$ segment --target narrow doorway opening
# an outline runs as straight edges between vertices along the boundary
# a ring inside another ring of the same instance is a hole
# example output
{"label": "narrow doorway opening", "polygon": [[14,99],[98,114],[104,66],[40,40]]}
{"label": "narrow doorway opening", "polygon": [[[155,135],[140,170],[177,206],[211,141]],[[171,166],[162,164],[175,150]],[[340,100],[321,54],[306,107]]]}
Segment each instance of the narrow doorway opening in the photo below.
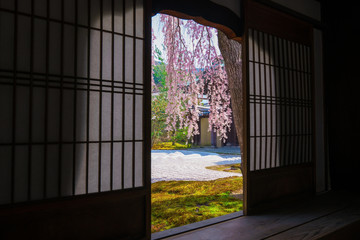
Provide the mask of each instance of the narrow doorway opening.
{"label": "narrow doorway opening", "polygon": [[228,78],[223,57],[219,48],[217,29],[199,24],[192,20],[186,20],[163,14],[156,14],[152,19],[152,117],[151,142],[152,146],[151,157],[151,192],[152,196],[151,223],[152,234],[233,213],[239,213],[242,209],[243,178],[242,177],[240,147],[234,122]]}

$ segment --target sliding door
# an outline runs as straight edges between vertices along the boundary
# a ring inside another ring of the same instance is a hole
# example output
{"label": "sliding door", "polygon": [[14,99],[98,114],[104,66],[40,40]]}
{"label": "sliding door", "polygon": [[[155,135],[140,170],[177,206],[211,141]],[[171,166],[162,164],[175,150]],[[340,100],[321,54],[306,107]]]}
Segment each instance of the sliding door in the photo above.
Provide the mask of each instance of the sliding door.
{"label": "sliding door", "polygon": [[150,206],[150,147],[149,137],[150,91],[149,87],[150,67],[150,9],[146,0],[0,0],[0,196],[0,239],[56,239],[60,238],[83,239],[121,239],[144,238],[149,234]]}
{"label": "sliding door", "polygon": [[248,1],[245,10],[245,35],[244,39],[246,44],[246,94],[247,149],[246,154],[247,209],[249,214],[263,205],[280,203],[284,199],[314,192],[314,160],[313,99],[312,40],[312,26],[252,1]]}

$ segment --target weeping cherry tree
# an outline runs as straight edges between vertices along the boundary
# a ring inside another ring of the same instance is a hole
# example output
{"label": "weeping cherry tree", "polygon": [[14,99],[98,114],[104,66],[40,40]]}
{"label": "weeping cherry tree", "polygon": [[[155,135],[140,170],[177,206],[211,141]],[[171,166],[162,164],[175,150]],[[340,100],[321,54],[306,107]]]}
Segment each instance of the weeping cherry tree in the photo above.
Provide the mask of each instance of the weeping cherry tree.
{"label": "weeping cherry tree", "polygon": [[[213,40],[217,34],[217,30],[212,28],[201,25],[191,20],[182,20],[178,18],[163,14],[161,14],[160,19],[164,36],[164,45],[166,49],[166,87],[168,90],[167,96],[168,100],[166,111],[167,116],[166,123],[166,131],[171,132],[187,127],[188,131],[187,136],[189,140],[195,135],[199,134],[198,122],[200,113],[199,108],[201,102],[199,97],[206,95],[209,103],[209,131],[214,131],[225,142],[227,138],[227,133],[230,129],[232,121],[232,111],[230,107],[230,98],[228,77],[224,65],[224,61]],[[156,87],[154,83],[152,87]]]}

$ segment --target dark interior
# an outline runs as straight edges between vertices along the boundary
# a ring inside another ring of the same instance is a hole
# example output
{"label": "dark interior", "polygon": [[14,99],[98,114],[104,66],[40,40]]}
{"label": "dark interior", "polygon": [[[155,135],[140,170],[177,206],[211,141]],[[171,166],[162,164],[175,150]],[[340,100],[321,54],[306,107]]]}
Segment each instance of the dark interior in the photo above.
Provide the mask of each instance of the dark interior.
{"label": "dark interior", "polygon": [[[263,184],[257,180],[269,177],[266,181],[281,181],[280,187],[297,186],[311,193],[310,196],[292,196],[281,202],[278,196],[294,193],[293,189],[282,191],[252,215],[245,212],[247,216],[238,218],[228,223],[214,224],[208,227],[193,231],[193,235],[179,235],[177,239],[218,239],[218,235],[226,239],[236,239],[240,234],[248,239],[291,239],[304,239],[310,231],[315,239],[357,239],[360,235],[360,212],[358,207],[360,187],[359,175],[360,165],[359,149],[360,123],[359,88],[358,90],[360,55],[360,25],[359,8],[349,2],[320,0],[322,20],[317,21],[273,2],[269,0],[250,0],[289,16],[323,31],[323,63],[325,127],[325,171],[329,170],[329,176],[326,180],[326,191],[316,194],[312,180],[314,176],[313,165],[303,171],[299,168],[286,170],[287,178],[275,171],[275,177],[268,175],[254,175],[254,186]],[[14,192],[8,202],[0,205],[0,239],[151,239],[150,228],[150,163],[145,161],[150,155],[150,146],[141,146],[144,161],[139,163],[135,158],[135,143],[149,142],[150,114],[150,86],[147,82],[150,75],[150,22],[144,22],[144,36],[135,36],[136,26],[132,34],[122,34],[124,40],[132,38],[135,47],[136,40],[144,40],[144,52],[140,55],[144,57],[143,71],[145,84],[132,83],[128,88],[134,96],[137,90],[143,91],[143,139],[118,140],[124,148],[126,140],[133,145],[131,159],[132,173],[128,188],[124,182],[124,177],[127,173],[122,165],[122,182],[118,188],[113,188],[112,182],[104,187],[105,191],[101,191],[101,176],[99,176],[99,191],[76,195],[75,174],[69,175],[65,182],[69,187],[64,190],[59,182],[59,190],[48,194],[42,193],[42,184],[39,188],[39,198],[33,199],[30,190],[25,191],[19,202],[14,200]],[[242,18],[228,12],[227,18],[221,19],[196,16],[199,22],[205,24],[212,21],[217,21],[228,36],[238,40],[243,31]],[[191,1],[174,1],[169,6],[176,9],[167,9],[161,5],[171,1],[154,1],[155,10],[151,8],[151,1],[144,0],[144,18],[149,19],[154,12],[164,11],[183,11],[184,17],[197,13],[191,6]],[[25,79],[33,79],[36,65],[31,64],[29,72],[2,69],[17,64],[15,59],[2,60],[0,80],[15,88],[17,77],[21,76]],[[52,0],[31,1],[26,5],[23,0],[9,1],[0,0],[0,14],[3,19],[17,12],[7,5],[20,3],[27,6],[30,12],[37,11],[35,3],[45,6]],[[1,166],[5,169],[10,163],[3,161],[11,149],[13,157],[16,143],[13,139],[1,145],[3,151],[0,156]],[[0,134],[16,135],[21,128],[13,128],[11,122],[2,126]],[[9,42],[1,42],[1,51],[7,55],[16,41],[13,39]],[[216,12],[216,5],[208,1],[200,1],[193,5],[199,7],[208,5],[209,12]],[[44,11],[40,15],[39,19],[49,22],[47,14],[56,10],[43,7]],[[17,186],[13,181],[10,186],[0,185],[0,190],[4,192],[14,191]],[[7,178],[14,173],[14,166],[11,171],[0,171],[0,177]],[[15,100],[0,96],[2,107]],[[64,13],[55,23],[60,26],[68,16]],[[70,72],[74,71],[71,60],[64,63]],[[35,182],[42,179],[32,180],[29,173],[28,179],[21,183],[27,186],[27,180]],[[77,0],[85,5],[96,0]],[[134,176],[141,168],[143,172],[139,179]],[[67,153],[75,158],[76,152],[70,149]],[[2,31],[0,35],[7,36],[14,33]],[[26,19],[32,19],[32,13],[25,13]],[[66,163],[77,169],[75,161]],[[281,210],[268,207],[275,204],[278,208],[280,202]],[[3,21],[1,26],[10,25],[14,23]],[[51,27],[43,25],[45,31],[52,31]],[[133,117],[135,122],[135,103],[132,107]],[[48,76],[51,71],[47,70],[41,77]],[[266,194],[266,186],[258,187]],[[61,70],[60,77],[69,77]],[[115,30],[110,28],[105,31],[112,34]],[[100,135],[100,140],[96,140],[100,145],[104,142]],[[32,139],[29,143],[21,144],[25,146],[33,144]],[[81,20],[90,24],[90,18]],[[69,144],[61,139],[60,145]],[[59,6],[61,2],[72,2],[65,0],[58,0]],[[69,136],[77,134],[69,130]],[[43,48],[41,40],[37,47]],[[134,125],[132,138],[136,135]],[[34,23],[23,21],[23,25]],[[130,75],[137,76],[135,70]],[[123,65],[127,64],[124,56]],[[88,138],[84,144],[90,143]],[[251,232],[254,225],[256,231]],[[296,206],[297,201],[303,202]],[[92,11],[98,10],[93,7]]]}

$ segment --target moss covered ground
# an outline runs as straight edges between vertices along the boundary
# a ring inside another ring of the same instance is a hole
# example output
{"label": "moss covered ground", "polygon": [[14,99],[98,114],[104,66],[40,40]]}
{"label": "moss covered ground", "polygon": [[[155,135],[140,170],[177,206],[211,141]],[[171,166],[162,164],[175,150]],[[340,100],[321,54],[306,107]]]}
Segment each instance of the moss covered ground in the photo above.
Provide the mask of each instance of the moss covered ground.
{"label": "moss covered ground", "polygon": [[232,164],[218,165],[210,166],[206,167],[207,169],[221,171],[228,172],[239,173],[243,173],[241,172],[240,163],[236,163],[238,164]]}
{"label": "moss covered ground", "polygon": [[190,144],[183,144],[177,143],[173,144],[172,142],[162,142],[160,143],[155,144],[152,146],[152,150],[176,150],[192,148]]}
{"label": "moss covered ground", "polygon": [[229,177],[210,181],[161,181],[152,184],[152,232],[157,232],[176,227],[220,216],[242,210],[242,202],[239,198],[239,193],[242,193],[242,177]]}

